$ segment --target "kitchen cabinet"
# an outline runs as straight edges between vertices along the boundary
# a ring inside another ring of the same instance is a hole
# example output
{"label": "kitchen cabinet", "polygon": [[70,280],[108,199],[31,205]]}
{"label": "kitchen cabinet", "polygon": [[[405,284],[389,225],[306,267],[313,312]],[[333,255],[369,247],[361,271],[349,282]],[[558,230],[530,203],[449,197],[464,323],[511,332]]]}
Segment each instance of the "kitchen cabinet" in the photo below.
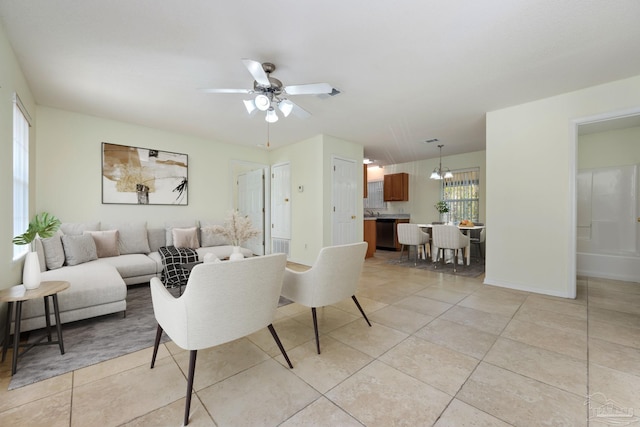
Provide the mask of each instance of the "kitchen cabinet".
{"label": "kitchen cabinet", "polygon": [[409,196],[408,173],[396,173],[392,174],[384,175],[384,187],[383,189],[384,201],[409,201]]}
{"label": "kitchen cabinet", "polygon": [[366,253],[365,258],[373,257],[376,249],[376,219],[370,219],[368,220],[364,220],[364,239],[368,244],[367,252]]}

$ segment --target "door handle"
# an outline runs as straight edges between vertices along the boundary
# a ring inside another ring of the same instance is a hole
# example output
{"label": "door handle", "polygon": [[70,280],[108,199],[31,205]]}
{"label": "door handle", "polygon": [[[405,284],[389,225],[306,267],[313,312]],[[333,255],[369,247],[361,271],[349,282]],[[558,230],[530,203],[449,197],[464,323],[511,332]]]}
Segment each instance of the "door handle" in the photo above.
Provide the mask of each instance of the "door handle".
{"label": "door handle", "polygon": [[357,216],[353,215],[352,214],[351,219],[356,219],[356,217]]}

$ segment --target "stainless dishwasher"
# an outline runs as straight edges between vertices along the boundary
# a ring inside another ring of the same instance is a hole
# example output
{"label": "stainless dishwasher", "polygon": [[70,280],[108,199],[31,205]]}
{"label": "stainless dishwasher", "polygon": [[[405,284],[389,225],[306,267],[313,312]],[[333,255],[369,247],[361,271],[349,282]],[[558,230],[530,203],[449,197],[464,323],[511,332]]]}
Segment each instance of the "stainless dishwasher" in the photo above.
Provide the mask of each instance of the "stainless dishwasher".
{"label": "stainless dishwasher", "polygon": [[396,250],[395,246],[396,236],[396,218],[376,218],[376,248],[383,249],[392,250]]}

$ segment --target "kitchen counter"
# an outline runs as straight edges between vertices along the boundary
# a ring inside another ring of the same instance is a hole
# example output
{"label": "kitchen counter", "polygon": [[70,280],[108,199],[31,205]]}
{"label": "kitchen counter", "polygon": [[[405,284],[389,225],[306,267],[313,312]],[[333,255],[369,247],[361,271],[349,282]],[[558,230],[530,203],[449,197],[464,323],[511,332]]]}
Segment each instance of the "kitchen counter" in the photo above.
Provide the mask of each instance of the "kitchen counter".
{"label": "kitchen counter", "polygon": [[387,219],[410,219],[410,214],[379,214],[381,215],[369,216],[364,216],[364,220],[368,220]]}

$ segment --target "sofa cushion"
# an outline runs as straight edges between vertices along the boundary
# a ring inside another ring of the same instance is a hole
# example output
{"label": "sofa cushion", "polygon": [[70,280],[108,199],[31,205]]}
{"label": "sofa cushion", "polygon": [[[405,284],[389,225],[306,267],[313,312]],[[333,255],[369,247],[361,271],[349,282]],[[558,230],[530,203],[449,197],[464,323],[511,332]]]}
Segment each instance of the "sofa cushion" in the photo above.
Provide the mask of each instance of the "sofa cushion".
{"label": "sofa cushion", "polygon": [[190,228],[172,228],[173,245],[177,248],[185,248],[196,249],[200,247],[198,239],[198,227],[192,227]]}
{"label": "sofa cushion", "polygon": [[64,265],[65,259],[65,254],[61,238],[63,233],[58,230],[53,237],[41,239],[42,246],[46,265],[46,268],[50,270],[60,268]]}
{"label": "sofa cushion", "polygon": [[94,222],[70,223],[61,223],[60,230],[66,235],[81,235],[85,231],[96,231],[100,230],[100,221]]}
{"label": "sofa cushion", "polygon": [[226,245],[230,245],[231,243],[229,239],[225,236],[220,233],[213,232],[212,228],[217,225],[224,226],[224,221],[200,221],[201,240],[200,238],[201,246],[204,247]]}
{"label": "sofa cushion", "polygon": [[118,230],[107,230],[105,231],[85,231],[84,233],[92,236],[96,245],[96,249],[98,258],[111,257],[120,255],[118,244]]}
{"label": "sofa cushion", "polygon": [[147,253],[151,252],[149,245],[146,224],[146,222],[129,222],[125,223],[113,223],[103,225],[103,228],[108,230],[113,229],[118,229],[119,247],[120,254],[134,254]]}
{"label": "sofa cushion", "polygon": [[147,228],[148,240],[151,252],[157,252],[160,247],[165,246],[166,238],[166,232],[164,228]]}
{"label": "sofa cushion", "polygon": [[111,265],[116,268],[121,277],[126,279],[127,278],[140,276],[153,275],[157,274],[157,265],[155,261],[144,254],[127,254],[116,257],[103,258],[98,261]]}
{"label": "sofa cushion", "polygon": [[97,259],[96,245],[91,235],[85,234],[87,235],[63,235],[62,239],[65,255],[65,261],[68,266],[73,266]]}
{"label": "sofa cushion", "polygon": [[165,222],[166,238],[166,246],[173,246],[173,237],[172,232],[173,228],[190,228],[195,226],[198,227],[197,221],[193,220],[177,220],[173,221]]}

